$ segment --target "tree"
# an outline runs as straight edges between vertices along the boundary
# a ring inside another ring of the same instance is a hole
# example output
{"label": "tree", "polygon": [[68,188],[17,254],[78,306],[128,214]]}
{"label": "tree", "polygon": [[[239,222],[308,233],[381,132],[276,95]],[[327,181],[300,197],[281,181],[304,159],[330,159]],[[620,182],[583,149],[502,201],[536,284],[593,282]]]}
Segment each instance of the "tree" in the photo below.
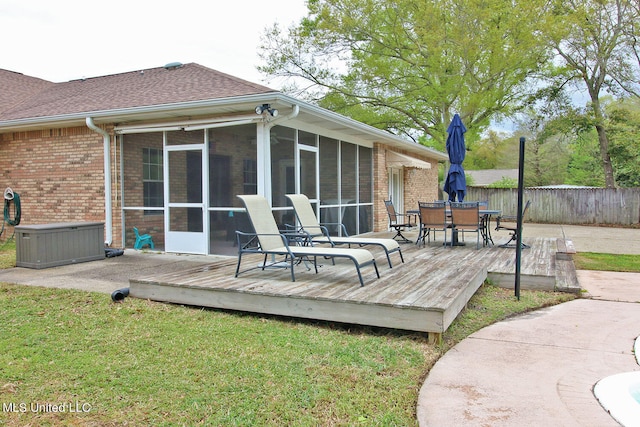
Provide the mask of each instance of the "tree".
{"label": "tree", "polygon": [[621,187],[640,187],[640,98],[635,97],[616,102],[611,102],[606,106],[607,116],[607,125],[609,130],[610,140],[610,151],[617,184]]}
{"label": "tree", "polygon": [[638,88],[640,64],[636,41],[640,33],[639,29],[640,11],[637,0],[557,0],[555,11],[558,22],[555,31],[546,34],[562,62],[562,75],[566,81],[582,82],[588,93],[591,101],[590,106],[591,119],[598,136],[600,155],[604,172],[606,187],[615,188],[615,176],[611,159],[610,146],[606,123],[606,117],[600,99],[606,90],[611,94],[630,93],[638,95]]}
{"label": "tree", "polygon": [[525,186],[538,186],[560,184],[564,184],[570,156],[569,146],[572,140],[571,135],[566,132],[566,120],[565,116],[551,117],[530,109],[518,123],[518,134],[526,138],[525,151],[525,161],[524,182]]}
{"label": "tree", "polygon": [[[565,183],[577,185],[604,186],[605,182],[598,136],[588,109],[567,108],[560,110],[554,109],[545,118],[544,131],[539,134],[545,138],[561,138],[566,141],[559,149],[559,153],[568,148],[570,158],[567,168]],[[617,100],[611,96],[600,97],[600,103],[605,113],[605,124],[610,143],[609,148],[616,184],[622,187],[640,187],[640,98],[633,96]],[[530,127],[535,118],[530,118],[526,123]],[[557,176],[563,176],[560,171]]]}
{"label": "tree", "polygon": [[446,130],[455,112],[459,113],[468,130],[466,136],[468,143],[473,144],[495,115],[507,115],[521,107],[534,88],[527,81],[528,77],[535,75],[548,58],[548,48],[540,43],[540,36],[547,24],[546,0],[445,0],[425,1],[403,0],[308,0],[308,17],[286,31],[275,25],[265,34],[259,52],[264,64],[258,69],[274,78],[285,77],[291,85],[285,90],[319,101],[321,105],[377,127],[409,136],[415,140],[426,134],[425,144],[443,143],[446,138]]}
{"label": "tree", "polygon": [[605,183],[603,170],[600,156],[598,139],[596,131],[591,127],[578,135],[571,145],[571,156],[567,168],[567,176],[565,184],[585,186],[603,187]]}
{"label": "tree", "polygon": [[506,135],[490,129],[477,143],[473,145],[473,149],[466,154],[464,168],[469,170],[478,169],[513,169],[518,168],[519,139],[510,135]]}

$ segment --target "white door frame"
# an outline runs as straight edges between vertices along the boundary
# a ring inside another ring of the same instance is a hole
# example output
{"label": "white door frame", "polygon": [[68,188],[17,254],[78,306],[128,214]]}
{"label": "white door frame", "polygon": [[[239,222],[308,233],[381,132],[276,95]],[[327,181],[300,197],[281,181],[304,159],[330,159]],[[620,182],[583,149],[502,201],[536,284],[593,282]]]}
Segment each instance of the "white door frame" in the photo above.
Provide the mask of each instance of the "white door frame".
{"label": "white door frame", "polygon": [[319,161],[319,150],[317,146],[311,146],[303,144],[296,144],[297,148],[295,153],[296,171],[295,177],[296,181],[295,185],[297,194],[300,193],[302,189],[301,182],[301,177],[302,173],[301,168],[302,164],[300,159],[302,151],[314,153],[315,157],[315,195],[307,195],[312,205],[315,204],[316,216],[319,217],[319,196],[320,192]]}
{"label": "white door frame", "polygon": [[[207,143],[169,146],[165,143],[164,150],[164,182],[165,214],[164,218],[165,224],[165,251],[168,252],[202,254],[204,255],[208,254],[208,245],[209,225],[207,212],[208,184],[208,152]],[[170,192],[171,172],[169,163],[170,161],[170,153],[180,151],[200,151],[202,160],[201,166],[202,170],[202,193],[201,202],[197,203],[171,203]],[[202,231],[185,231],[181,230],[177,231],[171,229],[171,208],[199,208],[202,213]]]}
{"label": "white door frame", "polygon": [[392,201],[395,208],[398,213],[404,212],[404,195],[403,168],[389,168],[388,180],[389,182],[389,200]]}

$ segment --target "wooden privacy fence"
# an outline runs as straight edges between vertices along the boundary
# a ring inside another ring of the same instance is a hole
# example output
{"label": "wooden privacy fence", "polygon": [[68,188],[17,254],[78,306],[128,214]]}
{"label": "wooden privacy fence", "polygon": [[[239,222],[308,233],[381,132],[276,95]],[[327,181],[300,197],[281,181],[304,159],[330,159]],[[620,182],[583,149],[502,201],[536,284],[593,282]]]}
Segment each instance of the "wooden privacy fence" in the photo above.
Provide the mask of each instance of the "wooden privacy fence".
{"label": "wooden privacy fence", "polygon": [[[623,188],[617,189],[595,188],[527,188],[524,192],[524,202],[531,200],[531,204],[524,220],[539,223],[572,224],[598,224],[631,225],[640,223],[640,188]],[[515,215],[517,211],[517,189],[499,189],[475,187],[468,187],[465,201],[488,200],[490,208],[502,210],[503,214]]]}

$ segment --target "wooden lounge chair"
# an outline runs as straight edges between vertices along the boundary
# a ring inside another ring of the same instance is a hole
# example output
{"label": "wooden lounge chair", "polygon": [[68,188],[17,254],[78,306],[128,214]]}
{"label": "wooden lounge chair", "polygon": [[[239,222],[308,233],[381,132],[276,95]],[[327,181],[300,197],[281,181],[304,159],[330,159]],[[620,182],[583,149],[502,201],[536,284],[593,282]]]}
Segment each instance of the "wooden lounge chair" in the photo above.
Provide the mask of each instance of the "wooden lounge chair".
{"label": "wooden lounge chair", "polygon": [[[302,230],[310,235],[313,243],[321,243],[330,244],[333,248],[337,245],[376,245],[381,247],[385,252],[390,269],[393,267],[392,262],[390,257],[390,253],[398,252],[403,263],[404,259],[398,242],[392,239],[378,238],[353,237],[348,235],[346,228],[342,223],[327,223],[319,224],[308,197],[303,194],[289,194],[285,196],[291,201],[294,208],[297,219]],[[339,226],[344,235],[340,236],[331,236],[326,225]]]}
{"label": "wooden lounge chair", "polygon": [[[314,266],[317,274],[317,257],[336,258],[347,258],[354,262],[360,282],[360,286],[364,286],[361,270],[362,266],[373,265],[378,279],[380,275],[373,255],[367,249],[360,249],[310,246],[311,242],[308,233],[296,233],[288,235],[279,230],[266,198],[260,195],[238,195],[245,207],[250,220],[256,233],[245,233],[237,230],[239,245],[238,263],[235,276],[239,276],[242,254],[247,253],[257,253],[264,254],[263,271],[267,265],[267,255],[283,255],[291,270],[291,279],[295,282],[294,264],[298,261],[309,259],[313,259]],[[256,237],[248,243],[240,244],[240,237],[250,234]],[[257,245],[253,243],[257,238]]]}
{"label": "wooden lounge chair", "polygon": [[[506,243],[499,245],[500,247],[507,248],[517,247],[516,239],[517,241],[517,215],[501,215],[496,218],[496,231],[502,230],[506,230],[510,231],[510,239]],[[532,201],[528,200],[523,209],[522,216],[523,220]],[[529,248],[529,245],[522,243],[522,248]]]}

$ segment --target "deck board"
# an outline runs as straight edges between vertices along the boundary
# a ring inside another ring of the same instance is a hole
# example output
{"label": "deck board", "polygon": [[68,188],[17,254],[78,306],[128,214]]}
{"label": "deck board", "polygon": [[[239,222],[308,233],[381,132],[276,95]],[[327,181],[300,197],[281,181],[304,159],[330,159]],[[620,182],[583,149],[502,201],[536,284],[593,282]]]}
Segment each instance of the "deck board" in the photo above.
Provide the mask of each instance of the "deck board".
{"label": "deck board", "polygon": [[[304,264],[295,265],[296,282],[292,282],[289,269],[275,268],[260,269],[263,255],[243,255],[241,274],[234,278],[237,259],[233,257],[214,261],[210,264],[130,280],[130,296],[176,303],[217,308],[411,330],[440,334],[445,331],[487,277],[503,287],[513,286],[515,270],[515,249],[496,247],[475,249],[475,244],[464,247],[443,247],[441,242],[433,242],[423,247],[412,244],[402,244],[405,263],[400,262],[399,256],[392,254],[393,268],[389,268],[383,251],[371,249],[376,258],[381,277],[377,280],[373,266],[360,269],[366,286],[360,287],[353,262],[339,258],[334,265],[328,260],[320,260],[317,275],[310,262],[308,271]],[[572,262],[555,262],[555,239],[533,238],[525,241],[532,247],[522,250],[521,271],[521,287],[536,289],[560,289],[574,291],[577,283]]]}

